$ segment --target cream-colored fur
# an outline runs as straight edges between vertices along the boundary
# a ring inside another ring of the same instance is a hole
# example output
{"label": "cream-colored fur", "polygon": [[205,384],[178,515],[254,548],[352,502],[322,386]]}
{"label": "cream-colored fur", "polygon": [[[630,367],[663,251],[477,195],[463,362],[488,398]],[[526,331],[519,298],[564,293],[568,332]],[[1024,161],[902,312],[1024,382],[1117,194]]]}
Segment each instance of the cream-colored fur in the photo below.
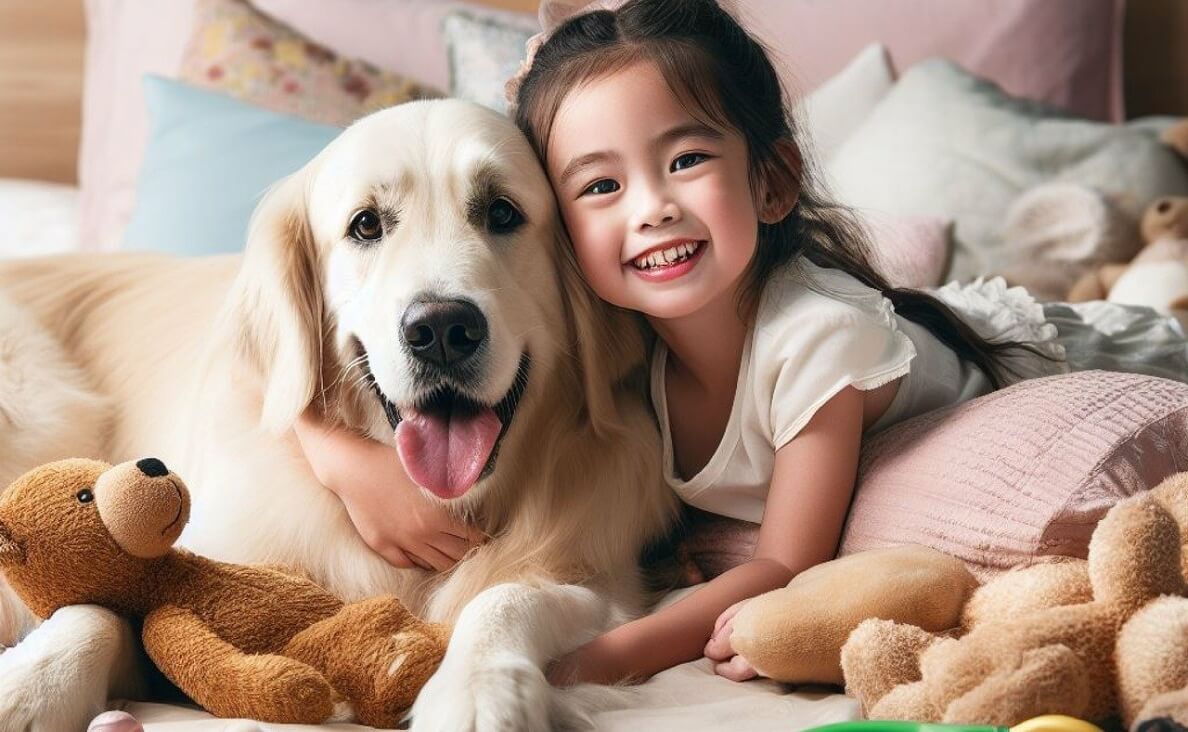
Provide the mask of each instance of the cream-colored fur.
{"label": "cream-colored fur", "polygon": [[[547,726],[570,718],[539,672],[546,660],[643,608],[635,561],[643,542],[663,529],[673,510],[671,495],[659,480],[659,448],[639,382],[644,347],[633,322],[599,304],[581,280],[560,226],[548,183],[526,142],[505,118],[457,100],[404,104],[360,120],[304,168],[275,186],[256,210],[245,255],[187,260],[146,255],[80,256],[0,263],[0,288],[66,351],[23,365],[28,374],[73,361],[82,369],[84,383],[111,403],[99,456],[113,463],[152,454],[185,478],[194,495],[192,517],[180,544],[220,560],[293,565],[349,600],[393,591],[414,609],[435,620],[460,621],[444,666],[427,688],[427,697],[449,701],[417,706],[416,729],[488,728],[494,712]],[[495,471],[451,505],[494,537],[445,575],[393,568],[365,547],[336,497],[317,483],[296,442],[290,424],[307,407],[380,441],[393,443],[392,429],[366,374],[392,403],[407,407],[419,396],[415,370],[399,340],[401,315],[412,298],[424,292],[472,299],[487,317],[490,335],[484,370],[466,386],[486,403],[498,402],[513,384],[522,352],[532,357],[527,387],[501,446]],[[485,224],[485,205],[500,195],[515,203],[526,222],[510,234],[493,234]],[[384,240],[364,246],[346,236],[353,214],[368,206],[386,216]],[[29,322],[0,314],[0,338]],[[29,469],[0,454],[0,474]],[[467,603],[481,594],[481,612],[462,613]],[[56,428],[45,426],[36,437],[55,440]],[[472,685],[475,673],[499,682]],[[13,627],[17,619],[5,613],[0,627]],[[33,671],[17,685],[38,683]]]}

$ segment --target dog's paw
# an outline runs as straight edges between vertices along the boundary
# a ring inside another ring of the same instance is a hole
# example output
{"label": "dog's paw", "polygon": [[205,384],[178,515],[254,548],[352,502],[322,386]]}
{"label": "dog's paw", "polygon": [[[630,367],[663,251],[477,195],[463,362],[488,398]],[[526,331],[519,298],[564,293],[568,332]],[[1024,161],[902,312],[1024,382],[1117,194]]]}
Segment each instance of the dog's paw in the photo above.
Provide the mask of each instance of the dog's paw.
{"label": "dog's paw", "polygon": [[84,729],[91,718],[102,710],[105,699],[104,688],[96,698],[87,699],[84,692],[72,698],[58,696],[62,686],[60,679],[64,671],[53,659],[44,657],[33,648],[26,651],[19,645],[0,655],[0,728],[0,732],[57,732],[68,729]]}
{"label": "dog's paw", "polygon": [[498,730],[546,731],[554,728],[555,693],[540,668],[526,658],[508,655],[477,666],[468,667],[463,664],[444,665],[422,690],[412,709],[412,731],[419,732],[457,731],[462,732],[488,732]]}

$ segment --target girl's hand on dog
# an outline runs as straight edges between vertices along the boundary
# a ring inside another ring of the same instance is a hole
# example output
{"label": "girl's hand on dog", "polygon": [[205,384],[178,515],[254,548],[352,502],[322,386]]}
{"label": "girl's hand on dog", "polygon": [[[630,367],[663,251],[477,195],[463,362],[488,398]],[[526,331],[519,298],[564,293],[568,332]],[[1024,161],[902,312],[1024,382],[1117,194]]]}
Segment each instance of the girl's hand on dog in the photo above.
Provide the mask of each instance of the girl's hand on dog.
{"label": "girl's hand on dog", "polygon": [[329,428],[312,415],[301,415],[294,429],[317,479],[340,498],[360,536],[369,547],[395,567],[443,571],[449,569],[471,549],[487,539],[483,533],[453,515],[446,506],[426,495],[405,473],[395,448],[342,430]]}

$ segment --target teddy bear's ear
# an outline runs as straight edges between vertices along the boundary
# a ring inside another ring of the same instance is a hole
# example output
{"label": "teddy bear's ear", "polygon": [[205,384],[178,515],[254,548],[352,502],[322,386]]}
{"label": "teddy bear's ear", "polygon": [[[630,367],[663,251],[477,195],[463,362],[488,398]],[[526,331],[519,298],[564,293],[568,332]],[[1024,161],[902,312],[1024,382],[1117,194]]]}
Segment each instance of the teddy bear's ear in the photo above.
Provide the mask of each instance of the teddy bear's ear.
{"label": "teddy bear's ear", "polygon": [[0,523],[0,568],[22,564],[25,560],[25,554],[24,550],[18,542],[13,539],[7,527]]}

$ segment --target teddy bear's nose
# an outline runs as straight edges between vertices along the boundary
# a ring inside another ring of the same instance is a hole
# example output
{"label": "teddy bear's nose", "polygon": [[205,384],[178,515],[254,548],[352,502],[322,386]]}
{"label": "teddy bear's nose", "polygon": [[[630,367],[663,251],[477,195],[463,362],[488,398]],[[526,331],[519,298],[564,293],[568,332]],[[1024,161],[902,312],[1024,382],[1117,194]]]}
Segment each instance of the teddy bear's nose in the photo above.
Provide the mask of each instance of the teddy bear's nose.
{"label": "teddy bear's nose", "polygon": [[1156,209],[1158,213],[1162,214],[1166,213],[1170,210],[1171,206],[1171,202],[1165,199],[1158,203]]}
{"label": "teddy bear's nose", "polygon": [[150,458],[139,459],[136,464],[140,471],[149,477],[159,477],[167,475],[170,472],[163,462],[156,458]]}

